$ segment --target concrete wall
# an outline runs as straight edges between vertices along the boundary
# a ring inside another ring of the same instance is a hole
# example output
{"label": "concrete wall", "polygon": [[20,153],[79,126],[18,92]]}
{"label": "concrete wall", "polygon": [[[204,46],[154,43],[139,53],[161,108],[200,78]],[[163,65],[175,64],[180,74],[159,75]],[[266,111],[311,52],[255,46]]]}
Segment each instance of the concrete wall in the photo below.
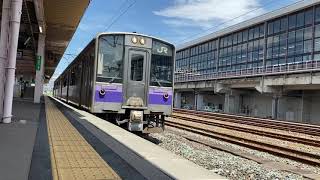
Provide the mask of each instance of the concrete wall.
{"label": "concrete wall", "polygon": [[272,96],[264,95],[261,94],[257,92],[254,93],[245,95],[243,95],[243,102],[241,108],[241,112],[244,113],[245,113],[246,108],[247,109],[250,116],[263,117],[271,117],[272,115]]}
{"label": "concrete wall", "polygon": [[309,122],[315,124],[320,124],[320,93],[319,90],[317,94],[316,92],[312,97],[308,97],[309,101],[308,105],[306,106],[310,108],[306,111],[308,112],[309,110],[310,117]]}

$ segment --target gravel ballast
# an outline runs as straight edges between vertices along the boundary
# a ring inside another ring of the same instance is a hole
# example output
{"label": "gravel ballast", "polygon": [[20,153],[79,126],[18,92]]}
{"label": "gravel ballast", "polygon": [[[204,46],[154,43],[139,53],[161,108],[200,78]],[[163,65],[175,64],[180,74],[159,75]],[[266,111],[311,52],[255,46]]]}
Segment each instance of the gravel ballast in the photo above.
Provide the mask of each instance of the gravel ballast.
{"label": "gravel ballast", "polygon": [[304,179],[302,176],[288,172],[275,169],[270,169],[254,161],[250,160],[222,151],[211,148],[185,139],[182,135],[193,136],[202,139],[210,141],[216,144],[219,144],[233,148],[237,150],[249,153],[259,157],[278,162],[284,163],[307,170],[311,171],[314,173],[320,173],[320,168],[318,168],[306,165],[287,159],[274,156],[267,153],[261,152],[236,145],[217,140],[174,128],[168,127],[165,132],[158,134],[151,134],[150,136],[159,140],[160,142],[158,145],[199,165],[218,174],[226,177],[229,179],[296,179]]}

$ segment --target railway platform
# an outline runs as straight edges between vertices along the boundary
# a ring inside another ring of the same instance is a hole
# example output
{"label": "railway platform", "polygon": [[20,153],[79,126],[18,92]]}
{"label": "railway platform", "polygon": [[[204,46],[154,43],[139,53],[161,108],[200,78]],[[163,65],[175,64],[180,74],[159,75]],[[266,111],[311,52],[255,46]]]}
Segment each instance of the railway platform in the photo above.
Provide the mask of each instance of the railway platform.
{"label": "railway platform", "polygon": [[69,180],[76,179],[225,179],[216,174],[161,148],[155,144],[95,116],[89,113],[77,109],[53,98],[46,97],[42,99],[40,104],[34,104],[32,99],[14,99],[13,110],[13,123],[9,124],[0,124],[0,169],[1,179],[11,180],[38,179],[65,179]]}

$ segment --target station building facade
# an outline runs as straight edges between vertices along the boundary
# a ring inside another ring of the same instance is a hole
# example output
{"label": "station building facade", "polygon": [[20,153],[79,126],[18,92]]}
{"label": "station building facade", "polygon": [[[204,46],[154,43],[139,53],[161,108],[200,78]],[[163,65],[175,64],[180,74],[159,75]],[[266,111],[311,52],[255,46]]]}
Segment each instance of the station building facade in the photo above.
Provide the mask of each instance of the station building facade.
{"label": "station building facade", "polygon": [[[272,117],[278,119],[286,119],[296,121],[314,121],[318,112],[311,112],[313,107],[320,104],[320,91],[317,72],[320,71],[320,1],[313,0],[291,5],[229,27],[189,42],[177,48],[175,72],[176,92],[175,107],[189,106],[188,108],[203,109],[207,106],[212,106],[225,112],[265,117]],[[312,102],[307,100],[312,98]],[[293,105],[297,107],[291,109]]]}

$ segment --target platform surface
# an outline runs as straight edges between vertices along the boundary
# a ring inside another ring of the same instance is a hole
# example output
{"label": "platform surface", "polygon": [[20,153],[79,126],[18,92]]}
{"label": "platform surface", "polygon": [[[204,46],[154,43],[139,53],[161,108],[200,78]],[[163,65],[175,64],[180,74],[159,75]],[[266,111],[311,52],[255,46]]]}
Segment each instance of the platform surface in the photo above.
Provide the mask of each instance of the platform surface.
{"label": "platform surface", "polygon": [[15,98],[13,102],[13,112],[12,123],[8,124],[4,124],[0,123],[0,179],[7,180],[24,180],[28,179],[29,170],[32,158],[32,155],[37,129],[39,122],[39,116],[40,108],[42,104],[34,104],[32,99],[25,99]]}
{"label": "platform surface", "polygon": [[93,148],[82,136],[77,130],[62,113],[51,101],[48,97],[45,98],[46,110],[46,116],[48,128],[48,132],[50,149],[51,159],[52,174],[54,180],[63,180],[86,179],[94,180],[95,179],[121,179],[113,170],[99,155]]}
{"label": "platform surface", "polygon": [[[89,113],[75,108],[60,101],[56,99],[55,100],[71,111],[67,112],[73,117],[78,119],[84,126],[89,127],[86,123],[90,124],[112,138],[112,139],[116,141],[109,141],[110,148],[112,149],[129,162],[130,162],[130,158],[126,158],[129,151],[135,153],[139,157],[147,161],[159,169],[173,179],[188,179],[192,180],[199,179],[227,179],[220,176],[183,158],[168,151],[144,139],[100,118],[93,115]],[[148,179],[152,179],[152,174],[148,175],[148,173],[143,169],[139,169],[138,170],[139,166],[137,166],[137,170],[141,173],[145,175]],[[126,147],[128,151],[119,150],[119,146],[117,143]],[[132,159],[131,165],[135,163]]]}

